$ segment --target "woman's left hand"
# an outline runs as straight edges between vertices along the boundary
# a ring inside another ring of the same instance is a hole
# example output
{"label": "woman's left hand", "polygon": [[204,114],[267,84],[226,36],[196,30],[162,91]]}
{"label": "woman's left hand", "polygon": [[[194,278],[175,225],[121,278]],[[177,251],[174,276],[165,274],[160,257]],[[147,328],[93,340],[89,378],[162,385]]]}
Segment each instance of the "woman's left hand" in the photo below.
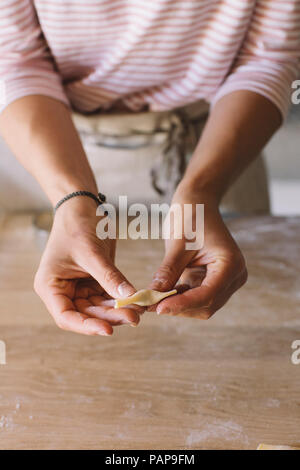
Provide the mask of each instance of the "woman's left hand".
{"label": "woman's left hand", "polygon": [[[178,239],[171,238],[166,241],[166,253],[161,265],[155,274],[150,287],[160,291],[166,291],[171,289],[176,285],[179,293],[163,300],[155,307],[158,314],[178,315],[202,319],[208,319],[227,302],[234,292],[238,290],[247,280],[247,272],[244,258],[239,248],[224,223],[220,214],[217,203],[206,194],[193,193],[188,189],[178,188],[172,202],[178,204],[183,208],[183,204],[192,204],[194,209],[197,204],[204,203],[204,245],[198,250],[186,250],[186,242],[191,241],[184,238]],[[195,217],[195,210],[193,210],[193,217]]]}

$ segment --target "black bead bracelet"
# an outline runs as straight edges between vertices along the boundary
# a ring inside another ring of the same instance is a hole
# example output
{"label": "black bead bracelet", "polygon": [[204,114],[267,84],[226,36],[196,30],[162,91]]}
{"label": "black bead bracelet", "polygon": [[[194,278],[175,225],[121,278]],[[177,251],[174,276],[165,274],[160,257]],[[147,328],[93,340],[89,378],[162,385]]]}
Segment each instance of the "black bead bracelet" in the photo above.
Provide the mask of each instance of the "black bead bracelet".
{"label": "black bead bracelet", "polygon": [[97,196],[94,194],[88,191],[83,191],[79,190],[81,191],[76,191],[69,194],[64,197],[55,205],[54,210],[54,214],[60,206],[65,202],[70,199],[74,197],[81,196],[86,196],[91,198],[99,205],[103,204],[106,200],[106,196],[103,194],[99,192]]}

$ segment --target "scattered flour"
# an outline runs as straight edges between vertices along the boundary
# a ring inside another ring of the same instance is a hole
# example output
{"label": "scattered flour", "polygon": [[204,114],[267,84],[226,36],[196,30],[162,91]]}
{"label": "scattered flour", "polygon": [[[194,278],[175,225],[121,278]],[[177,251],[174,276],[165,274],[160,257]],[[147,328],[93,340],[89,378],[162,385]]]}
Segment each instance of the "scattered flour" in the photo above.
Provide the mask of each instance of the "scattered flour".
{"label": "scattered flour", "polygon": [[126,405],[126,409],[122,415],[124,417],[132,417],[148,415],[151,413],[152,403],[150,400],[146,401],[145,399],[144,401],[140,401],[136,403],[135,402],[131,402]]}
{"label": "scattered flour", "polygon": [[221,438],[227,441],[233,441],[237,440],[241,441],[245,444],[248,444],[248,437],[244,434],[242,426],[232,421],[217,421],[219,422],[210,423],[205,426],[200,430],[194,430],[190,432],[186,439],[185,445],[189,447],[205,443],[207,441],[213,440],[217,438]]}
{"label": "scattered flour", "polygon": [[11,416],[1,416],[0,419],[0,430],[3,429],[14,429],[15,425]]}
{"label": "scattered flour", "polygon": [[270,398],[266,400],[266,406],[270,408],[276,408],[280,407],[280,401],[278,399]]}

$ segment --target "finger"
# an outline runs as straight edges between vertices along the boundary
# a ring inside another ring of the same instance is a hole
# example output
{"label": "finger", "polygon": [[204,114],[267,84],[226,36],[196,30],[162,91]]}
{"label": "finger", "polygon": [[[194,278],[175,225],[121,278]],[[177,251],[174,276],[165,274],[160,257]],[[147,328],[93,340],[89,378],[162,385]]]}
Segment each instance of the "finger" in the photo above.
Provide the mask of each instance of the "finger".
{"label": "finger", "polygon": [[127,297],[135,293],[136,289],[132,285],[120,271],[114,265],[111,260],[102,254],[94,253],[93,256],[86,256],[86,262],[81,263],[82,268],[86,270],[103,288],[110,296],[114,298]]}
{"label": "finger", "polygon": [[133,317],[133,312],[128,309],[124,312],[121,311],[121,309],[110,309],[108,308],[104,309],[103,307],[95,306],[88,306],[84,307],[82,311],[86,314],[105,321],[109,322],[112,326],[125,325],[129,325],[135,327],[139,324],[139,318],[138,314],[134,319]]}
{"label": "finger", "polygon": [[213,306],[213,313],[214,313],[218,310],[224,306],[234,293],[238,290],[246,283],[248,276],[247,269],[244,269],[242,272],[233,282],[223,293],[223,295],[216,299],[216,300]]}
{"label": "finger", "polygon": [[112,306],[107,305],[108,300],[105,304],[105,301],[101,301],[101,299],[98,295],[98,297],[93,297],[89,299],[76,299],[76,307],[82,312],[88,315],[107,321],[113,325],[129,324],[133,326],[137,326],[140,320],[138,313],[128,308],[120,309],[116,309]]}
{"label": "finger", "polygon": [[59,327],[66,330],[87,335],[97,335],[110,336],[113,332],[112,326],[106,321],[100,319],[94,318],[80,312],[76,311],[75,307],[71,299],[64,295],[51,292],[43,299],[51,315],[53,316],[54,320]]}
{"label": "finger", "polygon": [[195,252],[190,250],[182,250],[182,245],[178,246],[174,243],[174,248],[168,251],[165,256],[162,263],[159,268],[154,275],[153,279],[150,286],[151,289],[162,291],[166,291],[172,289],[180,277],[189,262],[191,261],[195,254]]}
{"label": "finger", "polygon": [[209,309],[215,300],[216,297],[230,285],[237,276],[233,272],[232,267],[224,261],[218,261],[207,266],[207,272],[202,284],[198,287],[193,288],[179,295],[164,299],[157,307],[157,314],[176,313],[174,314],[195,309]]}
{"label": "finger", "polygon": [[[190,288],[189,285],[185,284],[176,284],[175,286],[175,290],[176,288],[178,294],[182,293],[189,289]],[[152,312],[156,311],[157,307],[159,303],[157,303],[152,305],[148,307],[147,306],[147,311]]]}
{"label": "finger", "polygon": [[187,310],[182,311],[178,313],[171,312],[169,315],[174,316],[180,316],[200,319],[203,320],[207,320],[213,316],[216,312],[224,306],[235,292],[244,285],[247,279],[247,270],[245,269],[233,282],[227,289],[219,293],[214,302],[209,308],[204,307]]}
{"label": "finger", "polygon": [[[113,299],[107,299],[103,300],[103,297],[98,295],[94,295],[89,298],[89,299],[93,305],[102,306],[104,305],[111,308],[116,311],[115,306],[115,300]],[[139,306],[134,304],[130,304],[125,307],[122,307],[121,310],[123,311],[126,309],[128,309],[134,313],[140,315],[144,313],[145,309],[145,307]]]}
{"label": "finger", "polygon": [[109,322],[100,319],[94,318],[79,312],[75,311],[63,311],[57,318],[56,322],[60,328],[69,331],[75,332],[80,334],[89,335],[111,336],[113,332],[113,329]]}
{"label": "finger", "polygon": [[180,282],[187,285],[191,288],[197,287],[200,286],[205,278],[206,274],[206,266],[193,266],[185,269],[182,274],[180,278]]}

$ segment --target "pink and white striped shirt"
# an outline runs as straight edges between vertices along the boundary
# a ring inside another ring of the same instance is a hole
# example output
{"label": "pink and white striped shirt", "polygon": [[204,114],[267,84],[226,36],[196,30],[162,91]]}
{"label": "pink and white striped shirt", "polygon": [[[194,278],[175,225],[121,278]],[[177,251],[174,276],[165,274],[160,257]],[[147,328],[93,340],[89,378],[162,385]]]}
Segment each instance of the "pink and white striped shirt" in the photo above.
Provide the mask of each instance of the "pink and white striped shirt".
{"label": "pink and white striped shirt", "polygon": [[0,111],[13,101],[26,95],[37,94],[47,95],[62,101],[81,112],[91,112],[101,109],[107,109],[119,100],[135,112],[146,107],[151,110],[167,110],[202,99],[215,103],[223,96],[235,90],[251,90],[264,96],[273,102],[285,118],[291,99],[291,84],[299,72],[300,54],[300,0],[1,0],[0,19],[0,80],[5,90],[5,99]]}

